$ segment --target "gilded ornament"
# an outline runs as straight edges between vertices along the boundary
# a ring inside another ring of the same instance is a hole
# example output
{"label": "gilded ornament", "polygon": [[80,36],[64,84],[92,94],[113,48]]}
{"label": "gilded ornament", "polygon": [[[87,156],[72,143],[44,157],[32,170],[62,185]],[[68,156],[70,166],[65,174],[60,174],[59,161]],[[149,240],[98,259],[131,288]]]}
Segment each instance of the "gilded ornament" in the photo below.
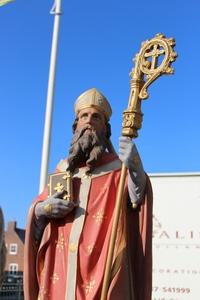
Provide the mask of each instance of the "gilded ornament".
{"label": "gilded ornament", "polygon": [[70,242],[69,247],[70,252],[76,252],[78,248],[77,244],[73,243],[71,243]]}
{"label": "gilded ornament", "polygon": [[89,255],[91,254],[94,248],[94,245],[88,245],[87,247],[87,251]]}
{"label": "gilded ornament", "polygon": [[90,281],[85,284],[85,291],[87,297],[93,290],[95,285],[95,281],[96,280],[92,279]]}
{"label": "gilded ornament", "polygon": [[52,204],[46,204],[45,206],[44,204],[44,209],[48,216],[49,215],[50,215],[52,211]]}
{"label": "gilded ornament", "polygon": [[64,248],[65,243],[66,245],[65,240],[62,232],[59,236],[59,239],[55,241],[56,245],[56,246],[59,250],[60,251],[64,249]]}
{"label": "gilded ornament", "polygon": [[101,224],[104,220],[105,218],[106,220],[106,216],[103,210],[102,209],[100,210],[94,215],[93,216],[94,220],[95,218],[96,223]]}
{"label": "gilded ornament", "polygon": [[130,85],[130,92],[128,108],[124,111],[123,116],[123,124],[122,135],[131,137],[131,138],[139,136],[138,135],[137,131],[141,128],[143,115],[141,111],[141,100],[148,98],[148,94],[147,89],[151,83],[157,79],[160,76],[164,74],[173,74],[174,70],[171,66],[172,62],[174,62],[177,56],[177,54],[173,48],[175,45],[175,40],[172,38],[167,38],[162,34],[159,33],[153,38],[142,43],[140,51],[133,60],[135,63],[135,67],[131,70],[130,74],[131,78]]}
{"label": "gilded ornament", "polygon": [[132,208],[135,209],[139,206],[138,205],[137,203],[132,203]]}
{"label": "gilded ornament", "polygon": [[53,274],[50,278],[50,279],[54,285],[59,279],[59,275],[58,277],[57,273],[53,273]]}
{"label": "gilded ornament", "polygon": [[56,186],[55,185],[54,189],[56,192],[60,192],[63,191],[64,188],[63,183],[62,185],[59,181]]}

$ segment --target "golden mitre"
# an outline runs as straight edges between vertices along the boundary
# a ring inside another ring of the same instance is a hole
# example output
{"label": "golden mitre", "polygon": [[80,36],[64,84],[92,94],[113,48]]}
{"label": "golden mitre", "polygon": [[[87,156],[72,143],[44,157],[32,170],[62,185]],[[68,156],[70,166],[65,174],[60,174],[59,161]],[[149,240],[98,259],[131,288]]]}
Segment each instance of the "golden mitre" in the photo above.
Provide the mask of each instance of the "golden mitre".
{"label": "golden mitre", "polygon": [[91,88],[80,95],[77,99],[75,103],[74,108],[76,115],[83,109],[91,107],[93,107],[102,112],[105,116],[108,122],[112,113],[112,110],[110,105],[108,101],[103,94],[99,92],[96,88]]}

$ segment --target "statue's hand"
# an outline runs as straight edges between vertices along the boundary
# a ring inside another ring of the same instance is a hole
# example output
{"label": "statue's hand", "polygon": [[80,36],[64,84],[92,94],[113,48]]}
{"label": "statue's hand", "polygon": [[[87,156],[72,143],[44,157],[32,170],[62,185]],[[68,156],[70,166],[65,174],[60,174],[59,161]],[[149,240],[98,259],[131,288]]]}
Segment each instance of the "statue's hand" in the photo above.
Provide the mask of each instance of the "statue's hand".
{"label": "statue's hand", "polygon": [[35,213],[36,219],[47,218],[62,218],[64,217],[72,211],[77,205],[77,203],[73,201],[64,200],[60,198],[63,193],[64,192],[58,192],[56,193],[47,199],[42,202],[39,202],[35,207]]}
{"label": "statue's hand", "polygon": [[133,171],[137,171],[138,167],[141,163],[141,162],[137,149],[135,145],[129,137],[121,136],[119,139],[119,157],[120,159],[125,165],[128,169]]}
{"label": "statue's hand", "polygon": [[128,169],[129,170],[128,175],[128,189],[130,198],[132,203],[139,203],[142,198],[145,189],[146,183],[146,177],[140,157],[138,152],[136,146],[129,137],[120,136],[119,141],[119,157],[120,159],[125,165]]}

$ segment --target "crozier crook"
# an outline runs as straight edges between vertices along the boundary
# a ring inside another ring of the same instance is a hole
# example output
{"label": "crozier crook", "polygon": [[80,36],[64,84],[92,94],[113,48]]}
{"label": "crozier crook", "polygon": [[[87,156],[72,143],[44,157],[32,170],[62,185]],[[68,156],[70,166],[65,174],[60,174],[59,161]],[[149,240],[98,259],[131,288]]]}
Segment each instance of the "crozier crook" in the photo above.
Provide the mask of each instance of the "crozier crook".
{"label": "crozier crook", "polygon": [[[132,138],[136,138],[138,135],[137,131],[141,128],[143,115],[141,111],[141,100],[148,98],[148,94],[147,90],[148,86],[160,76],[164,74],[173,74],[174,71],[171,65],[176,59],[177,55],[173,48],[175,45],[175,41],[172,37],[167,39],[163,34],[157,34],[155,37],[142,43],[140,51],[135,57],[135,68],[133,68],[130,74],[131,78],[130,85],[130,93],[128,107],[123,113],[122,135]],[[116,237],[119,218],[121,210],[127,169],[123,163],[122,166],[120,180],[117,194],[113,220],[111,236],[109,245],[102,289],[101,300],[106,300],[110,283],[112,265],[114,248]]]}

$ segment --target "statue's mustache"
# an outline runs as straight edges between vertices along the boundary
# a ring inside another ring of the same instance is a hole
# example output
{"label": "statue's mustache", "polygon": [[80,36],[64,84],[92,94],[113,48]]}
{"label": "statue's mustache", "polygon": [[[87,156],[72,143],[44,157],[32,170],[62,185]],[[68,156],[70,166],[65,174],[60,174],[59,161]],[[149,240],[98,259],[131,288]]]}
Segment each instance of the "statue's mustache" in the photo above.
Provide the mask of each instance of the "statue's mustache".
{"label": "statue's mustache", "polygon": [[84,126],[79,129],[76,129],[75,135],[74,136],[71,142],[71,146],[73,146],[84,134],[87,130],[95,131],[94,130],[94,128],[90,125],[88,124]]}

